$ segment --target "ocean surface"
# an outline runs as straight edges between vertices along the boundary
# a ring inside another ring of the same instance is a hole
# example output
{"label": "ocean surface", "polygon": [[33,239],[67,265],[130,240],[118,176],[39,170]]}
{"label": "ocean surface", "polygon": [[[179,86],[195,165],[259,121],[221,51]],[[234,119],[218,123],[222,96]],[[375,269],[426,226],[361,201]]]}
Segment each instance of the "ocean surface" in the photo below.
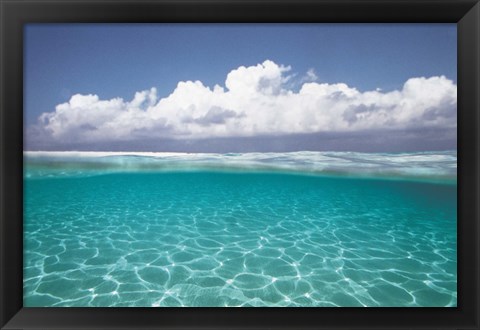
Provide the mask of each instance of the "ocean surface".
{"label": "ocean surface", "polygon": [[340,152],[313,152],[222,154],[57,152],[24,152],[24,307],[79,307],[255,306],[326,307],[457,306],[457,156],[455,151],[401,154],[375,154]]}

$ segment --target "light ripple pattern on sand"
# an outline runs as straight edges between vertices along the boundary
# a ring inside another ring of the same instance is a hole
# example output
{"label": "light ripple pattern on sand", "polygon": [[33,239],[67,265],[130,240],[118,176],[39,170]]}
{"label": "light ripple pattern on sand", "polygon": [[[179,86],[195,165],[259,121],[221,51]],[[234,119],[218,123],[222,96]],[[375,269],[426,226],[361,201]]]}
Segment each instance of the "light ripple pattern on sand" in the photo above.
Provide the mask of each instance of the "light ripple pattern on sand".
{"label": "light ripple pattern on sand", "polygon": [[[53,161],[51,154],[48,159],[39,157],[25,168],[50,175],[26,175],[24,193],[24,306],[102,306],[143,306],[150,307],[185,306],[330,306],[457,306],[456,204],[456,184],[397,180],[367,180],[352,176],[299,175],[286,171],[218,171],[211,168],[159,171],[108,169],[81,165],[62,167],[66,163]],[[431,167],[454,168],[449,155],[437,156]],[[428,155],[411,156],[412,160],[395,160],[395,164],[417,162],[428,168]],[[373,163],[388,163],[381,155],[368,155]],[[336,153],[341,162],[352,157],[351,153]],[[79,161],[68,156],[69,165]]]}

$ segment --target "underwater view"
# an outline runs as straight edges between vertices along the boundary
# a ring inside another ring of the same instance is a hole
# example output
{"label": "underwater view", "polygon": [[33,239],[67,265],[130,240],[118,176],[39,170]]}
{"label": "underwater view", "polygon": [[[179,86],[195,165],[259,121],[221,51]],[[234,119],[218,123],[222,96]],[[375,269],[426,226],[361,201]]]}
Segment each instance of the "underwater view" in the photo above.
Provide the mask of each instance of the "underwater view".
{"label": "underwater view", "polygon": [[368,154],[345,152],[311,152],[223,154],[26,152],[24,194],[24,306],[116,306],[217,306],[297,306],[301,307],[404,306],[457,306],[456,201],[456,152],[441,152],[400,154]]}

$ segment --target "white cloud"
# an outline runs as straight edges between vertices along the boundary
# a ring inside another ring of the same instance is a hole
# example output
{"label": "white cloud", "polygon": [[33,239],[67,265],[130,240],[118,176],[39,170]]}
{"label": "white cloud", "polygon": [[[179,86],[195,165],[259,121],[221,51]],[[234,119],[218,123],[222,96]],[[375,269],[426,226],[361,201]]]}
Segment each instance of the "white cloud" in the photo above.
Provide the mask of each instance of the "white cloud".
{"label": "white cloud", "polygon": [[249,136],[261,134],[279,134],[356,131],[378,129],[396,129],[448,127],[456,127],[457,86],[450,80],[443,76],[411,78],[405,82],[402,89],[389,92],[378,90],[362,92],[345,84],[331,84],[314,82],[318,77],[313,69],[307,72],[310,82],[305,82],[297,92],[286,87],[291,69],[268,60],[255,66],[237,68],[227,75],[224,87],[217,85],[210,89],[199,81],[181,81],[169,96],[159,99],[155,88],[145,91],[137,92],[131,102],[120,99],[102,100],[96,95],[73,95],[68,102],[56,106],[55,111],[42,114],[34,131],[36,135],[57,142],[92,142],[133,140],[144,138],[166,137],[175,139],[216,137]]}
{"label": "white cloud", "polygon": [[318,79],[318,77],[314,69],[312,68],[310,68],[307,72],[306,74],[305,81],[317,81]]}

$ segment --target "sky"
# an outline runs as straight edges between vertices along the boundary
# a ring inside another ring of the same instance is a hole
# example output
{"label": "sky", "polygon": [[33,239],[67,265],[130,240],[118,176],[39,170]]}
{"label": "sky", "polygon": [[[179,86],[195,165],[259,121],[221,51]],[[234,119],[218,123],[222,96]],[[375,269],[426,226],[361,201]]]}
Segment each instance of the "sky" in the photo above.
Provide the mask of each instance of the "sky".
{"label": "sky", "polygon": [[320,150],[390,152],[456,149],[457,107],[456,24],[27,24],[24,31],[24,150],[172,151],[191,152],[238,152]]}

